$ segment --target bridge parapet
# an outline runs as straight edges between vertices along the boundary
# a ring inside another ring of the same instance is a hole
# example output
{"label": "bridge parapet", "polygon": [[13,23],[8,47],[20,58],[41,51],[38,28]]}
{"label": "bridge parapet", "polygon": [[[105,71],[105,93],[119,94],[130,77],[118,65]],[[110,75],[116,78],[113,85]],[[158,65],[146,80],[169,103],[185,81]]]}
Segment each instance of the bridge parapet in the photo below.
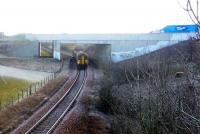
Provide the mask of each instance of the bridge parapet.
{"label": "bridge parapet", "polygon": [[[26,35],[26,39],[32,40],[36,40],[40,42],[51,41],[53,40],[55,49],[53,53],[54,57],[55,58],[60,60],[60,44],[63,43],[84,44],[100,44],[98,45],[105,44],[110,44],[111,48],[112,58],[116,55],[119,56],[118,54],[122,55],[122,57],[130,58],[143,54],[145,50],[145,53],[159,49],[166,46],[174,44],[180,41],[186,40],[190,38],[196,37],[195,33],[148,33],[146,34],[60,34],[56,35],[52,34],[47,35],[33,34],[35,35],[31,34]],[[128,57],[123,55],[127,55],[128,52]]]}

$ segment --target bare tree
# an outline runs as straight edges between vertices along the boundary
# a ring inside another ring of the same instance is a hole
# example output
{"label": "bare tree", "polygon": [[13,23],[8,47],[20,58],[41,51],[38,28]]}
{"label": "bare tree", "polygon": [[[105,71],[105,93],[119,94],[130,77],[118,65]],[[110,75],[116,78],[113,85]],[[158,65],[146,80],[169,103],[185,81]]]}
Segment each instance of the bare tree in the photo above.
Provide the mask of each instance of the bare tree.
{"label": "bare tree", "polygon": [[192,4],[192,0],[187,0],[186,8],[183,10],[187,11],[190,18],[195,24],[199,26],[200,24],[198,12],[199,9],[198,8],[200,7],[198,6],[199,4],[198,0],[196,0],[196,8],[195,10],[195,5]]}
{"label": "bare tree", "polygon": [[[186,3],[185,4],[184,1],[177,0],[180,6],[187,12],[189,16],[191,21],[198,26],[198,36],[197,36],[199,40],[200,35],[199,37],[200,34],[199,33],[200,22],[199,17],[199,0],[185,0]],[[185,5],[183,5],[184,2]]]}

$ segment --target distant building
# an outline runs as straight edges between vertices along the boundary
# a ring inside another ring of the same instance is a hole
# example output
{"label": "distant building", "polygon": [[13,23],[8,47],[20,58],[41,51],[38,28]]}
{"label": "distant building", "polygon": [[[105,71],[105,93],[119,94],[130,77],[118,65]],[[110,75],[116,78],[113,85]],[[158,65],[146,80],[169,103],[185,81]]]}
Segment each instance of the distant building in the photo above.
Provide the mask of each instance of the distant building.
{"label": "distant building", "polygon": [[160,32],[167,33],[197,33],[198,31],[198,26],[196,25],[169,25],[160,30]]}

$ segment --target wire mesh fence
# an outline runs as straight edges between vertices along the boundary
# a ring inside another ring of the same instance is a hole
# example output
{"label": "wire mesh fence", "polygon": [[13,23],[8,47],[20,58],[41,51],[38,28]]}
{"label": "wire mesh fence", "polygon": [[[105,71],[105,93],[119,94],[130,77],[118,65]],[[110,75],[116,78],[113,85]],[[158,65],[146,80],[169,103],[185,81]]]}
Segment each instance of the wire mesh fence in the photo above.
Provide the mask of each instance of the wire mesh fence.
{"label": "wire mesh fence", "polygon": [[[32,95],[38,91],[40,89],[47,83],[51,80],[52,80],[58,76],[58,75],[62,70],[64,65],[64,61],[62,60],[60,65],[59,68],[59,69],[54,70],[54,72],[50,75],[46,77],[42,80],[38,82],[31,84],[28,88],[19,90],[19,92],[15,95],[11,97],[8,98],[7,101],[3,101],[0,97],[0,111],[5,108],[9,106],[13,105],[18,102],[19,102],[28,97]],[[43,65],[43,70],[46,69]]]}
{"label": "wire mesh fence", "polygon": [[28,97],[32,95],[38,91],[40,89],[51,80],[52,80],[56,77],[56,73],[52,73],[52,74],[46,77],[42,80],[38,82],[31,84],[28,88],[19,90],[19,92],[15,95],[8,98],[6,102],[3,102],[1,99],[0,97],[0,110],[1,110],[11,105],[13,105],[18,102],[22,101],[23,99]]}

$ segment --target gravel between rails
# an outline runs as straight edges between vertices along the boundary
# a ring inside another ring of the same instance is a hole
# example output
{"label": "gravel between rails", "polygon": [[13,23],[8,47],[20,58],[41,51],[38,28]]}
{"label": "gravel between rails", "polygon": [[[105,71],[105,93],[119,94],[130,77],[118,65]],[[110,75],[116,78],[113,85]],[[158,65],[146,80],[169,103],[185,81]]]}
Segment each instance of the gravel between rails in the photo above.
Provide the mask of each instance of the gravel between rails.
{"label": "gravel between rails", "polygon": [[70,109],[69,108],[69,106],[71,106],[76,98],[76,97],[79,93],[79,91],[81,91],[83,85],[84,85],[87,75],[86,77],[86,72],[83,70],[81,70],[78,77],[76,81],[73,85],[73,86],[60,103],[52,110],[48,116],[38,124],[31,132],[32,133],[49,133],[49,129],[50,131],[53,125],[54,127],[54,125],[57,121],[64,113],[65,112],[63,111],[67,112],[69,111],[64,111]]}
{"label": "gravel between rails", "polygon": [[[77,99],[76,103],[74,106],[64,118],[57,128],[55,130],[52,134],[87,134],[91,133],[100,134],[108,134],[109,132],[110,125],[111,124],[107,123],[109,119],[103,114],[99,112],[95,109],[93,104],[91,105],[96,98],[98,93],[99,86],[99,81],[103,76],[103,74],[101,70],[97,70],[93,68],[89,67],[88,70],[87,77],[87,81],[78,98]],[[94,130],[91,132],[92,128]],[[88,101],[91,100],[92,102]],[[95,120],[90,120],[93,119]],[[86,122],[83,121],[85,120]]]}
{"label": "gravel between rails", "polygon": [[[21,134],[25,133],[28,129],[29,128],[33,126],[48,110],[53,106],[66,91],[69,87],[65,87],[67,88],[63,88],[62,90],[58,90],[47,102],[43,105],[32,115],[31,115],[29,119],[25,121],[21,124],[16,129],[11,132],[11,134]],[[69,73],[70,77],[67,82],[68,83],[67,86],[72,85],[69,83],[72,83],[74,78],[75,78],[76,75],[75,71],[71,71],[73,72]],[[62,72],[62,75],[67,72],[64,72],[66,71]]]}

